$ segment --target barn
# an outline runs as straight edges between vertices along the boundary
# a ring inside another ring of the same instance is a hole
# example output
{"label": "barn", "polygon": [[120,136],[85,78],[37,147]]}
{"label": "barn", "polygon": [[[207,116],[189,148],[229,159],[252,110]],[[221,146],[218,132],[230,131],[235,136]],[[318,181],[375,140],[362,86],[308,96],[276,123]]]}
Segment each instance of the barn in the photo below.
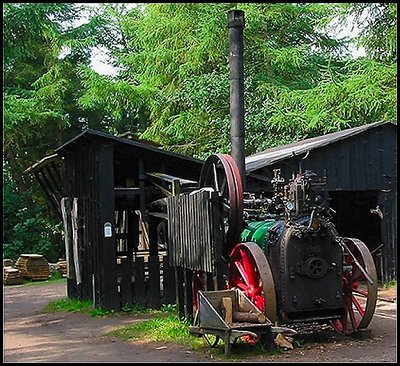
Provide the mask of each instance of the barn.
{"label": "barn", "polygon": [[175,303],[176,289],[174,268],[170,267],[166,249],[166,217],[165,198],[195,188],[202,168],[202,161],[164,150],[150,143],[129,138],[113,136],[96,130],[87,129],[56,149],[54,154],[43,159],[26,171],[36,177],[63,224],[66,257],[68,271],[67,276],[68,296],[92,301],[94,306],[119,311],[127,305],[137,304],[144,307],[159,308],[162,304]]}
{"label": "barn", "polygon": [[374,257],[380,282],[397,278],[397,124],[390,122],[378,122],[316,137],[277,147],[246,157],[246,190],[268,194],[268,190],[273,191],[270,182],[274,169],[280,169],[282,177],[288,181],[294,172],[311,170],[321,177],[327,176],[327,187],[331,200],[331,206],[336,212],[333,216],[333,220],[341,236],[353,237],[362,240],[368,246]]}

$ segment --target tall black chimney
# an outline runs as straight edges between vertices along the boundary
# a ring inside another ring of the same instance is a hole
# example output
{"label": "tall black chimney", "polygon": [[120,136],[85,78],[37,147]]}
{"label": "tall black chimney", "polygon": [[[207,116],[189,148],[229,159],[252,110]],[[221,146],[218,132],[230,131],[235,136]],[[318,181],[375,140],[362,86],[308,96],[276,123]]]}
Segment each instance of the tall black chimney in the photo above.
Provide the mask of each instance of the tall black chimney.
{"label": "tall black chimney", "polygon": [[231,154],[233,158],[238,166],[244,188],[245,186],[245,167],[244,144],[244,83],[243,48],[244,11],[240,10],[230,10],[228,14],[229,42],[229,50],[230,54],[229,58],[230,72],[230,93],[231,137]]}

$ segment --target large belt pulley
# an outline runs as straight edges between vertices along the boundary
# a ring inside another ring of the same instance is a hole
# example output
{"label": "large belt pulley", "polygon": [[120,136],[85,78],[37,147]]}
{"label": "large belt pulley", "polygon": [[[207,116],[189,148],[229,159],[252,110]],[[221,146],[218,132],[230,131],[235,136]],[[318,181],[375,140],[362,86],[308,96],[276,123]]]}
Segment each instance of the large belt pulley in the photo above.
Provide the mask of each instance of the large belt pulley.
{"label": "large belt pulley", "polygon": [[203,166],[200,177],[199,183],[200,187],[211,187],[218,195],[221,215],[220,226],[223,239],[222,248],[222,254],[225,259],[228,259],[230,253],[234,246],[239,242],[243,224],[243,188],[239,170],[232,156],[225,154],[216,154],[208,157]]}

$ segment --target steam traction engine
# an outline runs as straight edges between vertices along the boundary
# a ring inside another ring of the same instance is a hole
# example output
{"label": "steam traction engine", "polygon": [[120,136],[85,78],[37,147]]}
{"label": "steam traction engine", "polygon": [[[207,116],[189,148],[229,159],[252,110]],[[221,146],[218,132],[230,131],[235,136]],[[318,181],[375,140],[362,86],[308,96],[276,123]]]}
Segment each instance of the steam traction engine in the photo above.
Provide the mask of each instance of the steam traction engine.
{"label": "steam traction engine", "polygon": [[[366,328],[372,319],[377,299],[377,276],[372,256],[366,245],[358,239],[339,236],[332,221],[328,194],[325,188],[326,178],[319,179],[310,171],[296,173],[287,184],[276,169],[272,178],[273,194],[269,197],[248,193],[244,194],[237,166],[230,155],[218,154],[209,157],[204,164],[200,179],[200,186],[217,192],[220,217],[219,223],[222,236],[222,249],[215,259],[226,263],[225,289],[236,289],[243,295],[275,326],[299,322],[330,322],[336,331],[348,335]],[[213,329],[207,322],[210,315],[206,305],[203,309],[200,302],[213,303],[202,297],[207,294],[205,274],[198,270],[193,276],[194,306],[197,324]],[[258,338],[258,328],[251,329],[257,336],[247,337],[251,342]]]}
{"label": "steam traction engine", "polygon": [[[349,335],[367,327],[373,317],[377,296],[377,276],[372,256],[365,244],[358,239],[341,237],[332,223],[325,178],[320,179],[310,171],[299,171],[286,183],[277,169],[272,178],[272,194],[265,196],[251,192],[243,192],[242,180],[245,174],[244,141],[244,98],[243,43],[244,11],[231,9],[228,13],[229,38],[231,139],[232,155],[222,154],[212,155],[205,161],[199,180],[199,193],[193,192],[193,197],[172,199],[169,207],[168,223],[170,254],[176,267],[180,266],[193,273],[192,281],[194,324],[190,332],[204,335],[210,333],[224,338],[225,353],[229,353],[229,345],[240,337],[252,342],[272,334],[291,330],[284,324],[311,322],[330,322],[337,331],[345,335]],[[207,209],[206,200],[211,201],[211,208]],[[201,232],[205,235],[195,235]]]}

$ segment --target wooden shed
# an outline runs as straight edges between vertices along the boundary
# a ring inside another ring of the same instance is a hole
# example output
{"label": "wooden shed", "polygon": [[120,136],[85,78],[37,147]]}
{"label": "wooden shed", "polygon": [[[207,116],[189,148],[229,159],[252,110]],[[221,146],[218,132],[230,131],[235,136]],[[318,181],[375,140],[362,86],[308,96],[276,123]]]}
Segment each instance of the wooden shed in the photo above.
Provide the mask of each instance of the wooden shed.
{"label": "wooden shed", "polygon": [[168,196],[196,188],[203,162],[195,159],[163,150],[151,144],[132,139],[116,137],[102,132],[87,129],[55,150],[56,154],[42,160],[29,169],[39,181],[63,222],[66,243],[68,296],[93,301],[94,306],[117,311],[134,304],[158,309],[162,304],[175,303],[175,281],[174,270],[169,265],[166,248],[166,215],[163,201]]}
{"label": "wooden shed", "polygon": [[385,281],[397,278],[397,124],[390,122],[378,122],[320,136],[273,148],[246,158],[246,174],[247,190],[257,192],[266,192],[273,189],[269,181],[273,176],[273,169],[281,169],[282,175],[288,182],[294,172],[309,170],[313,171],[321,177],[327,176],[327,187],[331,200],[331,207],[337,212],[332,216],[340,236],[355,237],[365,242],[373,254],[377,267],[380,280]]}

